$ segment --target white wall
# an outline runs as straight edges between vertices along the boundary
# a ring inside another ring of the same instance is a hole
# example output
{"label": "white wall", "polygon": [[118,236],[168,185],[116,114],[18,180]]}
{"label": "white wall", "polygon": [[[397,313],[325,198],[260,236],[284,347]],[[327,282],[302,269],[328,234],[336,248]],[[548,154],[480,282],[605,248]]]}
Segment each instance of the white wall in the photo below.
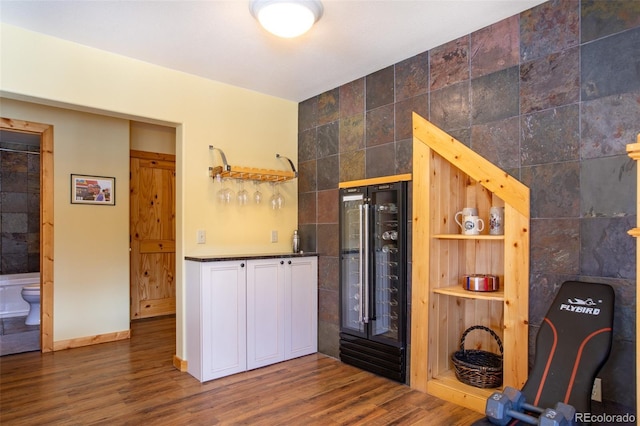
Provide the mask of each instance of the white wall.
{"label": "white wall", "polygon": [[[87,144],[94,138],[102,146],[116,145],[104,166],[104,175],[120,175],[120,167],[128,167],[121,154],[129,149],[127,119],[176,127],[177,207],[177,356],[188,359],[184,349],[183,316],[184,271],[182,259],[187,255],[290,252],[289,235],[297,226],[297,184],[296,180],[283,184],[288,206],[276,214],[264,206],[254,207],[222,206],[216,202],[217,185],[209,177],[208,166],[220,164],[207,147],[212,144],[224,150],[230,163],[234,165],[284,170],[287,163],[274,157],[276,152],[288,156],[297,164],[297,107],[296,103],[174,71],[3,24],[0,24],[0,95],[5,98],[95,113],[102,116],[99,120],[111,120],[119,139],[97,137],[93,132],[85,132],[78,122],[68,129]],[[68,230],[71,234],[62,233],[59,211],[65,211],[69,180],[63,171],[74,167],[58,165],[68,163],[82,164],[75,150],[62,153],[57,152],[58,136],[54,128],[55,195],[54,254],[54,341],[123,330],[128,304],[122,307],[119,283],[115,288],[116,296],[104,297],[112,287],[82,289],[82,303],[78,298],[69,303],[62,300],[78,291],[81,284],[65,282],[63,268],[73,264],[74,244],[87,244],[80,230]],[[121,271],[128,271],[128,260],[121,257],[121,240],[128,238],[128,224],[122,223],[122,228],[102,257],[119,264],[105,272],[105,281],[114,282],[121,279]],[[105,318],[105,314],[88,315],[82,305],[89,300],[99,300],[105,311],[117,312],[118,319]],[[197,229],[207,230],[207,244],[196,245]],[[271,229],[277,229],[281,237],[278,244],[269,243]],[[40,116],[37,121],[50,124],[54,117]],[[7,118],[28,119],[29,111],[21,115]],[[83,250],[90,253],[97,243],[93,242]],[[4,102],[0,114],[6,118]],[[119,197],[116,209],[123,206]]]}

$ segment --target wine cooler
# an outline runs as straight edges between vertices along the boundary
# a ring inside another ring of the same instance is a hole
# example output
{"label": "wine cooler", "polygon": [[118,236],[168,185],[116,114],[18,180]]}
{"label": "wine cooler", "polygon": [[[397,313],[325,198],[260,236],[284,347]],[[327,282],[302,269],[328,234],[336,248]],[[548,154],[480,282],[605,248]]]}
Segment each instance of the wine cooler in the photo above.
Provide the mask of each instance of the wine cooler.
{"label": "wine cooler", "polygon": [[340,302],[341,308],[340,359],[344,362],[391,379],[404,383],[406,379],[407,304],[406,283],[407,244],[406,239],[407,216],[406,182],[340,189]]}

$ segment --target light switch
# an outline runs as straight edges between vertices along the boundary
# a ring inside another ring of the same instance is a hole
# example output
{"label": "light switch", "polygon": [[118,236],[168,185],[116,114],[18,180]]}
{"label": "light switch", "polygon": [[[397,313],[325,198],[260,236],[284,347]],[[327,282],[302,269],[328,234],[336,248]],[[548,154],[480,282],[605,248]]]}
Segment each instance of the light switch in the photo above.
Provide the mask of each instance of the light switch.
{"label": "light switch", "polygon": [[276,230],[272,230],[271,233],[271,242],[273,243],[277,243],[278,241],[278,231]]}
{"label": "light switch", "polygon": [[205,230],[201,230],[203,229],[197,231],[197,244],[205,244],[206,242],[206,234]]}

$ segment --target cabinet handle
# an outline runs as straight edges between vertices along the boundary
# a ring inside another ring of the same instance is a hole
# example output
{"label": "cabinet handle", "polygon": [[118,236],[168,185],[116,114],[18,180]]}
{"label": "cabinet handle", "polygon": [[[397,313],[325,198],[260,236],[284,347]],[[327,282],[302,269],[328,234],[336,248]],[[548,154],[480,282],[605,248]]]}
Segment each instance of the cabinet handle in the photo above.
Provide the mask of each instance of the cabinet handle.
{"label": "cabinet handle", "polygon": [[281,260],[280,263],[282,266],[284,263],[284,261]]}
{"label": "cabinet handle", "polygon": [[242,268],[246,265],[243,263],[241,263],[240,266]]}
{"label": "cabinet handle", "polygon": [[289,260],[288,263],[290,265],[293,263]]}

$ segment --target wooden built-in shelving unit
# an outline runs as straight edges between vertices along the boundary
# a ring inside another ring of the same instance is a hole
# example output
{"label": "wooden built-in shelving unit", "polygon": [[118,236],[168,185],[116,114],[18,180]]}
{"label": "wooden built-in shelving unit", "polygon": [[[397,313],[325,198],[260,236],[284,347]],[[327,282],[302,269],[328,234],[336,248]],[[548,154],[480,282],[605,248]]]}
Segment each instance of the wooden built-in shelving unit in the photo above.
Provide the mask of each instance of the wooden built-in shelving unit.
{"label": "wooden built-in shelving unit", "polygon": [[[500,335],[504,348],[503,385],[521,388],[526,381],[528,368],[529,216],[529,188],[423,118],[413,113],[413,199],[411,361],[411,387],[483,413],[487,399],[494,389],[480,389],[458,381],[451,359],[452,354],[459,349],[462,333],[471,325],[485,325]],[[493,206],[504,207],[504,235],[488,235],[488,230],[477,236],[462,235],[453,217],[464,207],[477,207],[481,218],[488,224],[489,209]],[[473,292],[462,289],[462,276],[475,273],[498,275],[501,289],[496,292]],[[466,337],[466,347],[500,353],[497,344],[488,333],[475,331]]]}

